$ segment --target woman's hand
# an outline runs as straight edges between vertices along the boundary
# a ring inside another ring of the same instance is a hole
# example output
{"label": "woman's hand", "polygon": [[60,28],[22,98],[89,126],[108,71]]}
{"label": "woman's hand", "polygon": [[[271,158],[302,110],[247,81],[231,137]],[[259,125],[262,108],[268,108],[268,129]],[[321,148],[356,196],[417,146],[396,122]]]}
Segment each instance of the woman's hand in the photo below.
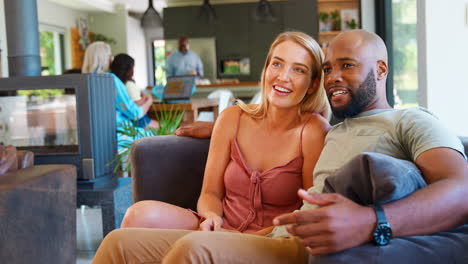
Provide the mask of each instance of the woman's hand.
{"label": "woman's hand", "polygon": [[258,231],[252,234],[263,236],[265,236],[272,232],[274,228],[274,226],[269,226],[271,227],[267,227]]}
{"label": "woman's hand", "polygon": [[148,94],[143,94],[145,95],[142,95],[143,104],[140,106],[143,108],[143,112],[146,113],[148,112],[153,103],[153,101],[152,96]]}
{"label": "woman's hand", "polygon": [[221,228],[223,221],[221,217],[216,215],[214,215],[206,218],[206,220],[201,223],[199,227],[199,230],[204,231],[216,231],[221,230]]}

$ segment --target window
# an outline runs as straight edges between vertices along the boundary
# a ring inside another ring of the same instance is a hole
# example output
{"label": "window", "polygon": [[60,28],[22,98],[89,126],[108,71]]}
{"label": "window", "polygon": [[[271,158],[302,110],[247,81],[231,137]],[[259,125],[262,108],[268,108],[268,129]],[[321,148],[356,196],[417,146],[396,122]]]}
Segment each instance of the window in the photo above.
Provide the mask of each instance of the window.
{"label": "window", "polygon": [[[63,73],[65,63],[64,54],[64,41],[65,29],[46,25],[39,25],[40,58],[41,58],[41,76],[55,75],[59,75]],[[65,91],[64,89],[39,89],[37,90],[17,90],[17,96],[35,97],[46,98],[52,96],[64,95]]]}
{"label": "window", "polygon": [[153,43],[154,65],[154,71],[155,85],[165,85],[166,83],[166,62],[165,45],[165,41],[163,40],[154,40]]}
{"label": "window", "polygon": [[65,62],[64,55],[64,41],[65,29],[49,26],[44,25],[40,25],[39,28],[40,49],[41,65],[41,75],[58,75],[62,74],[64,67]]}
{"label": "window", "polygon": [[392,24],[393,46],[393,67],[394,73],[393,77],[394,97],[395,108],[406,108],[418,105],[418,80],[417,57],[417,30],[416,32],[417,20],[416,5],[417,0],[392,0]]}

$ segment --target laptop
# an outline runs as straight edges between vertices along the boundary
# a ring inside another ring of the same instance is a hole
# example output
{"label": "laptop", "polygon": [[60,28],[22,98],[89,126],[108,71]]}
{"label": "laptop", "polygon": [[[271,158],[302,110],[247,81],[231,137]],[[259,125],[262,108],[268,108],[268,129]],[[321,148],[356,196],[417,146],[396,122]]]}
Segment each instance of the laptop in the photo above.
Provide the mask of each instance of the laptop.
{"label": "laptop", "polygon": [[192,75],[186,75],[182,76],[175,76],[167,77],[167,84],[165,85],[162,97],[162,101],[170,103],[173,102],[186,102],[190,101],[190,97],[192,93],[192,90],[195,85],[195,80],[196,76]]}

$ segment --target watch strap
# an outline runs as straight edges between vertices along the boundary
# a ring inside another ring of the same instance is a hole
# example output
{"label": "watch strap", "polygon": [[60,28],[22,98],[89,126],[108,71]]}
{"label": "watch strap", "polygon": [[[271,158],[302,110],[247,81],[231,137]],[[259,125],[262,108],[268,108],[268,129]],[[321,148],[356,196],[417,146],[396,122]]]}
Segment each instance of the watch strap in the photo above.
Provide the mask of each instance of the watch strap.
{"label": "watch strap", "polygon": [[383,209],[380,205],[373,205],[377,218],[377,224],[388,224],[388,222],[385,213]]}

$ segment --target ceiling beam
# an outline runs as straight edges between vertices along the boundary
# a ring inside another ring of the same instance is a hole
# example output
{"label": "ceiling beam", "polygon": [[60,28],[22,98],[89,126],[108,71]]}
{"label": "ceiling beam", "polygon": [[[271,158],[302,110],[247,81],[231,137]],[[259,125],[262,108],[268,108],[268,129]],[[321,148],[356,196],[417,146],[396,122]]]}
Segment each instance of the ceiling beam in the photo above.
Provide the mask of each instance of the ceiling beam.
{"label": "ceiling beam", "polygon": [[74,9],[83,10],[83,11],[102,12],[114,13],[115,11],[113,2],[109,0],[48,0],[51,2],[67,7]]}
{"label": "ceiling beam", "polygon": [[[171,7],[190,6],[197,6],[202,5],[203,1],[204,0],[165,0],[167,3],[167,7]],[[248,3],[257,2],[260,0],[210,0],[210,4],[212,5],[223,4],[231,4]],[[287,1],[285,0],[269,0],[270,2],[283,1]]]}

